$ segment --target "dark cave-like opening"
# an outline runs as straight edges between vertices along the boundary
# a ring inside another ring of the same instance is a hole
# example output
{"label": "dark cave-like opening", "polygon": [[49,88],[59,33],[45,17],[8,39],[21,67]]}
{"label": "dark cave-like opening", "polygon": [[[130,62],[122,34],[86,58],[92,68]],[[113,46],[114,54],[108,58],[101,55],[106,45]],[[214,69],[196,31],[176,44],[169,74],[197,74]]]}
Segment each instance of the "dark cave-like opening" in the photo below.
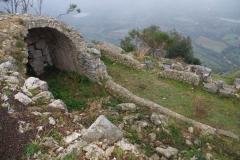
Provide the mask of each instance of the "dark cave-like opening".
{"label": "dark cave-like opening", "polygon": [[76,59],[77,51],[76,47],[69,38],[57,30],[50,28],[46,27],[44,28],[35,28],[28,30],[28,33],[24,40],[27,45],[28,53],[28,62],[26,66],[28,71],[27,74],[33,76],[39,76],[44,73],[44,67],[49,66],[53,66],[61,70],[65,70],[74,71],[76,70]]}

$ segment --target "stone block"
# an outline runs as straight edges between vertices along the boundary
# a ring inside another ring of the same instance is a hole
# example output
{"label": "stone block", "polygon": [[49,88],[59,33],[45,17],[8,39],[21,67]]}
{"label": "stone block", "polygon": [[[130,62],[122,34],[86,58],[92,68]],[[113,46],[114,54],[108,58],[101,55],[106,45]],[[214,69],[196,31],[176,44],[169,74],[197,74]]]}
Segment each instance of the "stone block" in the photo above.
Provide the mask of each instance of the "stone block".
{"label": "stone block", "polygon": [[35,45],[36,49],[44,49],[46,45],[46,41],[43,39],[42,39],[38,41],[37,42]]}
{"label": "stone block", "polygon": [[95,141],[104,142],[106,139],[108,144],[111,144],[122,138],[123,134],[121,130],[120,130],[113,124],[103,115],[100,115],[96,120],[87,130],[83,130],[82,133],[82,139],[87,142],[90,143]]}
{"label": "stone block", "polygon": [[37,58],[42,56],[42,51],[40,50],[33,50],[29,52],[29,58]]}
{"label": "stone block", "polygon": [[204,83],[203,89],[206,91],[213,93],[217,93],[219,89],[218,86],[212,83],[206,83],[205,85]]}

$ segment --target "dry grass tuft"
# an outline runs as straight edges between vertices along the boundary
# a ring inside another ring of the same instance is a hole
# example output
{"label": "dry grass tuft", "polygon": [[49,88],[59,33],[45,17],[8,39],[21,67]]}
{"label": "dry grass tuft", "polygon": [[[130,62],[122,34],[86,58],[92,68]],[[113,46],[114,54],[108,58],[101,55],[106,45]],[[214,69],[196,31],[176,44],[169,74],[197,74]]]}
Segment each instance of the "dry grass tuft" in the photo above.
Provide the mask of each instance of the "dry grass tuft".
{"label": "dry grass tuft", "polygon": [[149,50],[151,48],[147,47],[143,48],[145,49],[140,50],[136,50],[134,53],[134,55],[138,58],[136,59],[143,60],[144,58],[144,57]]}

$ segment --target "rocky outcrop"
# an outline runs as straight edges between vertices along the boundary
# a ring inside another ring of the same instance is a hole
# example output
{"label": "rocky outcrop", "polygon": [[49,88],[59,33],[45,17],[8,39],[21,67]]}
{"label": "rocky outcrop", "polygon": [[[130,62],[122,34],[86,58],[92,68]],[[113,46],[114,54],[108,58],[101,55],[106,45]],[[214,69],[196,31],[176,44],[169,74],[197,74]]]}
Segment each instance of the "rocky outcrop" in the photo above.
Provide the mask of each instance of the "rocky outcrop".
{"label": "rocky outcrop", "polygon": [[102,42],[97,45],[97,49],[99,49],[103,55],[104,56],[108,59],[114,62],[122,64],[126,66],[131,67],[135,69],[141,69],[145,68],[145,65],[140,63],[140,62],[124,54],[121,53],[124,52],[121,48],[107,42]]}

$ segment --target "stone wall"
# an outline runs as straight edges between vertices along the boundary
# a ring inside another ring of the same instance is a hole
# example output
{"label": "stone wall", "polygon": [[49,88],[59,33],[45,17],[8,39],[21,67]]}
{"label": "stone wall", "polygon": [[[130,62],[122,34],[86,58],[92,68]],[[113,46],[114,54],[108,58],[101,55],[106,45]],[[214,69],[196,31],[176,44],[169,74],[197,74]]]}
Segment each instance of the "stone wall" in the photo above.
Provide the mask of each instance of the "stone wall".
{"label": "stone wall", "polygon": [[106,58],[114,62],[119,63],[132,68],[137,69],[142,69],[146,67],[146,65],[145,64],[141,64],[140,62],[136,60],[131,57],[124,54],[122,54],[123,50],[123,49],[112,44],[105,42],[101,42],[101,43],[97,45],[97,49],[99,49]]}
{"label": "stone wall", "polygon": [[165,70],[161,72],[160,71],[160,76],[167,78],[169,78],[179,81],[186,82],[191,84],[198,85],[199,83],[199,79],[198,75],[195,74],[190,72],[180,71],[171,69],[167,69]]}
{"label": "stone wall", "polygon": [[86,76],[93,81],[98,81],[107,77],[108,77],[105,65],[100,59],[100,55],[92,54],[91,49],[87,47],[87,44],[77,30],[69,26],[65,23],[56,19],[38,16],[29,15],[27,14],[21,15],[15,14],[17,15],[0,15],[0,21],[4,27],[4,36],[0,35],[4,40],[1,40],[2,45],[0,51],[2,57],[10,55],[15,52],[12,46],[18,42],[11,37],[14,35],[22,35],[21,38],[25,41],[27,48],[22,48],[21,51],[25,53],[23,64],[29,63],[33,68],[37,75],[40,75],[43,71],[44,66],[49,65],[53,65],[61,70],[65,70],[74,71],[78,73]]}

